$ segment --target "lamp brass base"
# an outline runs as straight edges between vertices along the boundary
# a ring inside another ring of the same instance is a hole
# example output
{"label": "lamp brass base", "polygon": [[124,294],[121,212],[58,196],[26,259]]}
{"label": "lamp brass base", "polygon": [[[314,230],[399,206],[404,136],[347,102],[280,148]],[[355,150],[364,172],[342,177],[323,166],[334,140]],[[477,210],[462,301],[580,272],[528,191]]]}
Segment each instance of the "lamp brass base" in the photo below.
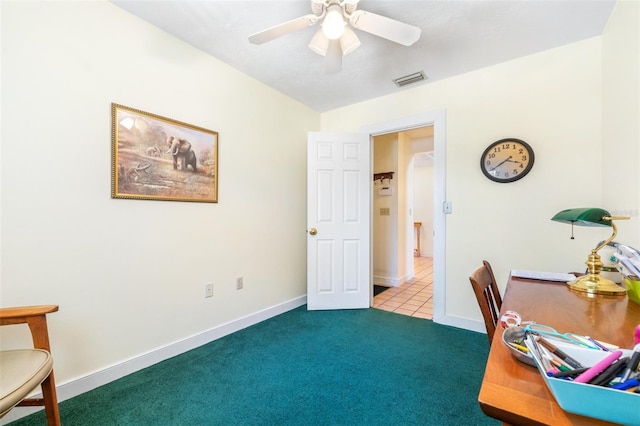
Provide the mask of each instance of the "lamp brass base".
{"label": "lamp brass base", "polygon": [[568,283],[570,289],[576,291],[592,294],[613,295],[622,296],[626,295],[626,290],[612,281],[602,277],[597,274],[588,274],[578,278],[575,280]]}

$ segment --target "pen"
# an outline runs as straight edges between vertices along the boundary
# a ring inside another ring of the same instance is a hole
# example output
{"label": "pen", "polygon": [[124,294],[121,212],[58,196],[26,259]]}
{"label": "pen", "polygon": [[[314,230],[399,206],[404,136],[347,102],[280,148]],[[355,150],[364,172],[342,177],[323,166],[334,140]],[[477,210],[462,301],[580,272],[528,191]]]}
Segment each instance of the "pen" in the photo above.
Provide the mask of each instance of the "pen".
{"label": "pen", "polygon": [[588,367],[584,367],[582,368],[565,371],[561,371],[557,373],[555,373],[553,377],[559,378],[571,376],[580,374],[588,370],[590,368]]}
{"label": "pen", "polygon": [[610,352],[610,349],[605,346],[596,340],[588,336],[585,336],[586,339],[590,341],[604,351]]}
{"label": "pen", "polygon": [[548,349],[554,354],[556,355],[569,365],[570,367],[575,368],[582,368],[583,366],[577,361],[562,351],[542,337],[539,337],[540,344]]}
{"label": "pen", "polygon": [[621,383],[617,384],[613,386],[614,389],[623,390],[627,390],[635,387],[639,385],[640,383],[637,379],[631,379]]}
{"label": "pen", "polygon": [[570,365],[565,362],[561,360],[547,348],[543,346],[542,345],[541,349],[543,353],[552,364],[552,365],[556,367],[561,371],[565,371],[573,369]]}
{"label": "pen", "polygon": [[608,367],[614,362],[622,356],[622,351],[616,350],[597,363],[589,369],[574,379],[574,382],[581,383],[587,383],[603,371]]}
{"label": "pen", "polygon": [[540,363],[548,376],[551,376],[553,371],[549,361],[542,355],[541,349],[536,340],[532,335],[526,335],[526,341],[530,343],[526,345],[531,348],[535,359]]}
{"label": "pen", "polygon": [[640,362],[640,343],[634,347],[633,354],[622,376],[621,381],[623,383],[628,380],[632,373],[637,369]]}
{"label": "pen", "polygon": [[529,349],[526,347],[521,345],[514,342],[508,342],[509,345],[522,352],[527,353],[529,352]]}
{"label": "pen", "polygon": [[594,378],[589,381],[589,384],[604,386],[609,385],[624,369],[628,365],[629,357],[621,358],[612,364]]}

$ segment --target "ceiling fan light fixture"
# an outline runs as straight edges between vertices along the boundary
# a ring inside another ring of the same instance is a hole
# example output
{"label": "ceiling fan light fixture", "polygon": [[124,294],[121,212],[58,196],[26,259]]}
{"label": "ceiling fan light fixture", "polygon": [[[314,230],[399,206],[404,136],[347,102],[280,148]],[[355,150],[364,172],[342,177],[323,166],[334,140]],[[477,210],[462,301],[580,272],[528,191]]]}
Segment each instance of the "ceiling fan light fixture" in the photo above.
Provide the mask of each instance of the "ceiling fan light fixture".
{"label": "ceiling fan light fixture", "polygon": [[345,26],[344,33],[340,38],[340,43],[342,50],[343,55],[347,55],[357,49],[361,44],[361,43],[354,31]]}
{"label": "ceiling fan light fixture", "polygon": [[326,37],[331,40],[336,40],[340,38],[344,33],[346,24],[343,18],[342,9],[339,5],[333,5],[328,8],[327,13],[323,21],[322,25],[322,29]]}
{"label": "ceiling fan light fixture", "polygon": [[320,55],[325,57],[329,44],[329,39],[325,35],[322,29],[319,29],[315,34],[311,40],[308,46],[311,50]]}

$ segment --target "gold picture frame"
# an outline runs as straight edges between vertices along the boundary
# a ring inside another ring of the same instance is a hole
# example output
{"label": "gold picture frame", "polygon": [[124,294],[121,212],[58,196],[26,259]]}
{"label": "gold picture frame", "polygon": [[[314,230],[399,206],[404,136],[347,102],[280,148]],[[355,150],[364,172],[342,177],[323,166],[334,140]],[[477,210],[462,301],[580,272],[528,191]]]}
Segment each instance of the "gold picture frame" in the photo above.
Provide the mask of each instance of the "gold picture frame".
{"label": "gold picture frame", "polygon": [[218,203],[218,132],[210,130],[114,103],[112,103],[112,198],[151,200],[201,202]]}

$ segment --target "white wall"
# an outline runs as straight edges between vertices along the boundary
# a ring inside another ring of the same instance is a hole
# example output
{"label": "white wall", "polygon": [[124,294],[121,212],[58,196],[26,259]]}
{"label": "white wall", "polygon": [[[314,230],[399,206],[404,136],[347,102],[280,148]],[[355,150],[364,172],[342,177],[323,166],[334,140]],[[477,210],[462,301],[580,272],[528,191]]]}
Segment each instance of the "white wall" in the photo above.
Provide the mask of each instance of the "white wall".
{"label": "white wall", "polygon": [[[373,262],[373,283],[390,286],[398,286],[413,277],[413,201],[412,197],[413,173],[409,166],[412,161],[412,141],[404,132],[379,135],[373,138],[374,153],[373,160],[374,169],[373,173],[393,172],[393,179],[378,180],[374,184],[373,191],[372,210],[373,224],[372,228],[373,242],[372,252]],[[378,191],[386,187],[391,191],[389,195],[381,195]],[[389,208],[389,215],[382,214],[381,209]]]}
{"label": "white wall", "polygon": [[[401,284],[398,248],[399,247],[398,208],[398,137],[396,133],[378,136],[374,138],[373,173],[379,173],[394,172],[394,178],[375,181],[373,191],[372,210],[372,248],[373,270],[373,283],[382,285],[397,286]],[[389,187],[392,195],[379,195],[378,190]],[[381,209],[389,209],[389,215],[383,214]]]}
{"label": "white wall", "polygon": [[[586,253],[597,239],[592,229],[576,228],[576,241],[569,240],[569,227],[548,220],[555,212],[568,207],[616,204],[615,209],[636,212],[634,219],[621,227],[630,245],[640,246],[638,231],[639,185],[638,95],[638,3],[619,1],[605,35],[319,115],[104,1],[82,2],[0,2],[2,48],[1,85],[0,305],[58,303],[62,309],[50,318],[58,384],[120,363],[305,295],[305,184],[307,131],[357,131],[363,126],[439,109],[447,110],[447,199],[453,202],[453,214],[447,216],[447,315],[482,321],[467,276],[485,258],[491,261],[502,286],[511,268],[565,271],[582,267]],[[220,132],[219,204],[110,200],[110,102],[116,102]],[[534,147],[537,162],[530,176],[505,186],[486,180],[478,168],[478,158],[490,142],[507,136],[523,138]],[[14,331],[0,334],[3,347],[16,346],[27,339]],[[203,299],[203,283],[215,282],[214,298]],[[615,178],[629,183],[632,193],[610,185]],[[235,292],[233,280],[243,274],[246,289]]]}
{"label": "white wall", "polygon": [[640,1],[618,1],[603,35],[603,132],[602,154],[603,162],[603,206],[613,214],[632,216],[630,221],[618,221],[618,236],[616,240],[632,246],[640,250]]}
{"label": "white wall", "polygon": [[[469,274],[486,258],[491,262],[503,289],[511,268],[568,271],[581,268],[587,252],[600,236],[585,228],[576,232],[577,239],[570,241],[570,227],[548,220],[557,212],[565,208],[586,205],[600,205],[602,200],[600,147],[602,139],[601,115],[602,110],[601,38],[597,37],[491,67],[322,114],[322,130],[356,131],[363,126],[445,108],[447,116],[446,181],[446,198],[452,202],[453,214],[447,216],[446,312],[448,316],[480,320],[481,316],[468,281]],[[525,179],[509,184],[498,184],[484,178],[479,168],[479,158],[488,144],[503,137],[517,137],[529,142],[535,150],[536,162],[532,172]],[[589,177],[593,183],[585,186],[584,177]],[[594,163],[596,167],[583,167]]]}
{"label": "white wall", "polygon": [[433,198],[434,186],[434,169],[432,165],[414,167],[414,220],[421,223],[420,237],[421,251],[421,256],[426,257],[433,257],[433,214],[434,202]]}
{"label": "white wall", "polygon": [[[306,292],[306,132],[319,130],[319,114],[234,70],[105,1],[79,2],[1,2],[2,69],[1,258],[1,305],[60,304],[60,311],[49,318],[58,385],[68,382],[287,302],[304,303]],[[111,149],[111,101],[219,132],[219,200],[217,204],[110,199]],[[0,335],[3,349],[30,342],[22,330],[11,330]],[[214,298],[205,299],[203,284],[214,282]],[[235,277],[244,276],[244,290],[235,291]]]}
{"label": "white wall", "polygon": [[398,231],[399,239],[398,243],[399,249],[398,255],[399,255],[400,274],[404,282],[414,277],[413,256],[414,241],[413,232],[413,166],[413,161],[412,141],[404,131],[398,134],[398,192]]}

